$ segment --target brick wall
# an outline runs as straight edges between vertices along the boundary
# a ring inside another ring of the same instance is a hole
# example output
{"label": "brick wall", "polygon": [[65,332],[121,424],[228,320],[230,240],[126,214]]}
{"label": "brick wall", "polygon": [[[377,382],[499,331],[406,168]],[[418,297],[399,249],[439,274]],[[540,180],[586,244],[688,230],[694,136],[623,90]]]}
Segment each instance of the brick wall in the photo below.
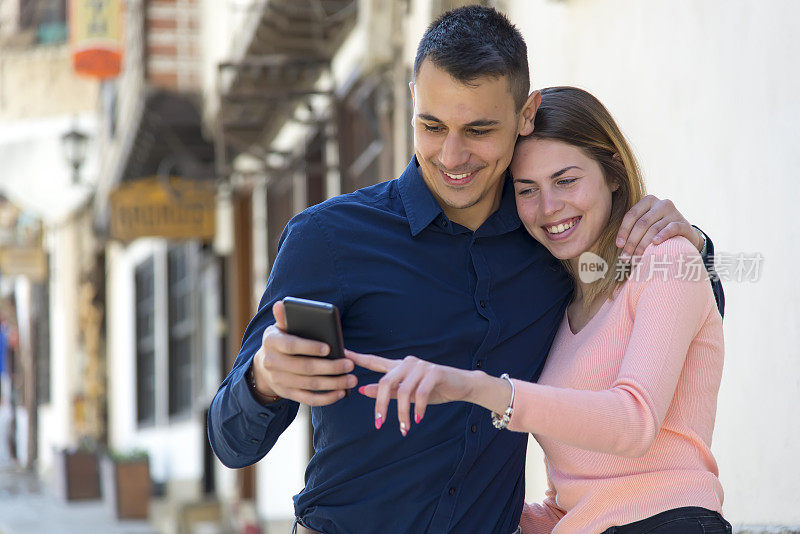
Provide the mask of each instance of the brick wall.
{"label": "brick wall", "polygon": [[146,3],[146,69],[148,83],[153,86],[183,92],[194,92],[200,90],[200,11],[199,0],[151,0]]}

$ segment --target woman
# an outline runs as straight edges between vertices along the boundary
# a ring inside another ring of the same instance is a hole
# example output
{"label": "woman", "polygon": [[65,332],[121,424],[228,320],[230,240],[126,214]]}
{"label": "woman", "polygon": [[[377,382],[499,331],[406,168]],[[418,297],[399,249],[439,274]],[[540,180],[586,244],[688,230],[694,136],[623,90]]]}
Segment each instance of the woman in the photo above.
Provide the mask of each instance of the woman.
{"label": "woman", "polygon": [[523,532],[590,532],[643,533],[730,532],[730,525],[720,516],[723,494],[710,448],[723,360],[722,323],[698,251],[681,236],[649,248],[632,265],[621,262],[614,240],[626,211],[644,196],[644,187],[633,154],[607,110],[590,93],[570,87],[544,89],[531,136],[519,139],[511,166],[519,215],[529,233],[565,264],[575,281],[574,298],[567,309],[539,381],[535,383],[432,364],[411,356],[399,361],[348,352],[357,365],[387,374],[377,383],[360,388],[361,393],[376,399],[376,414],[385,414],[389,399],[397,397],[401,434],[410,430],[410,404],[414,403],[414,421],[421,424],[427,404],[465,400],[490,409],[497,428],[533,433],[545,452],[549,487],[543,504],[526,505],[520,522]]}

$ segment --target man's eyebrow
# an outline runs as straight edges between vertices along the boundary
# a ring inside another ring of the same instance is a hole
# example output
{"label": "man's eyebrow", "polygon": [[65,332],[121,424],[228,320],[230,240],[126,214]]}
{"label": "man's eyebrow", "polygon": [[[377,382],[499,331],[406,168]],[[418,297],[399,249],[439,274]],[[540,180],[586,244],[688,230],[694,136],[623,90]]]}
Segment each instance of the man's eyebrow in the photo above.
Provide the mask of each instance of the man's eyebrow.
{"label": "man's eyebrow", "polygon": [[[501,123],[499,120],[487,119],[479,119],[468,123],[464,126],[469,127],[484,127],[495,126]],[[443,122],[437,117],[433,115],[426,113],[420,113],[416,116],[425,121],[441,123]]]}
{"label": "man's eyebrow", "polygon": [[468,127],[480,127],[495,126],[501,123],[499,120],[487,119],[479,119],[471,122],[466,125]]}
{"label": "man's eyebrow", "polygon": [[[581,167],[572,165],[574,166],[569,166],[562,169],[554,173],[550,177],[550,179],[554,179],[559,177],[568,171],[572,169],[584,170]],[[535,180],[527,178],[513,178],[513,183],[535,183]]]}

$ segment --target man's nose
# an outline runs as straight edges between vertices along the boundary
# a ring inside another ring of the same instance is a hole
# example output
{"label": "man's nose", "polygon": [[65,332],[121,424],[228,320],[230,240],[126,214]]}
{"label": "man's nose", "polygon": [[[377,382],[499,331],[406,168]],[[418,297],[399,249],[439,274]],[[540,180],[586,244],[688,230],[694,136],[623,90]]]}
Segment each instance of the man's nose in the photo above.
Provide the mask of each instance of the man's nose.
{"label": "man's nose", "polygon": [[461,171],[463,166],[469,161],[469,152],[461,136],[456,132],[449,132],[445,138],[440,149],[439,157],[439,161],[442,166],[449,171]]}

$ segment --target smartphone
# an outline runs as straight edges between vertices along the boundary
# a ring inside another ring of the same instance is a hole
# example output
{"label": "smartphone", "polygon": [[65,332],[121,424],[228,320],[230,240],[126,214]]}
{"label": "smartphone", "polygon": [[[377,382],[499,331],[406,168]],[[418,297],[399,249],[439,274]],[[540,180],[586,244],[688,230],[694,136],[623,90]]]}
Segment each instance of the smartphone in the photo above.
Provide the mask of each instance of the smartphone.
{"label": "smartphone", "polygon": [[330,351],[326,357],[330,359],[344,358],[344,346],[339,313],[336,306],[329,303],[292,297],[283,298],[287,327],[287,332],[293,335],[304,338],[323,342],[329,345]]}

